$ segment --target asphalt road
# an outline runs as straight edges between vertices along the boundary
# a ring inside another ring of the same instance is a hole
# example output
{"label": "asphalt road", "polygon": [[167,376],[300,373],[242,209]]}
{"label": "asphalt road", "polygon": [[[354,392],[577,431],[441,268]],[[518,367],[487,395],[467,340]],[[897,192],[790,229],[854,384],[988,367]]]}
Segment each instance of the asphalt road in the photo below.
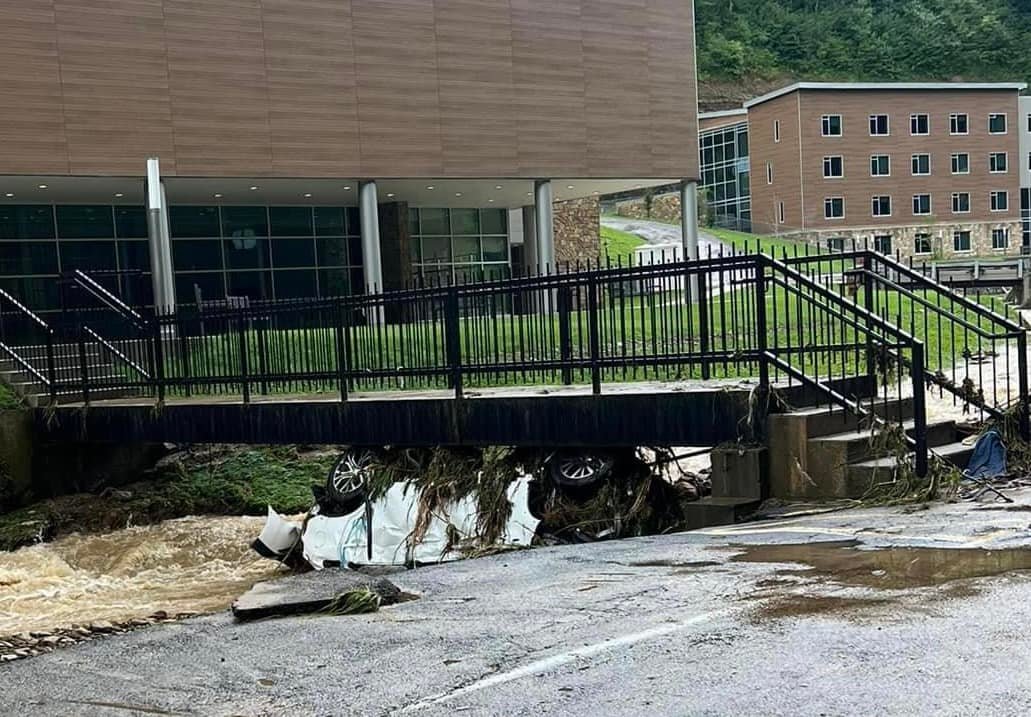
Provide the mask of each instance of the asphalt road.
{"label": "asphalt road", "polygon": [[[961,503],[912,512],[897,508],[856,510],[654,538],[534,550],[403,573],[392,579],[422,598],[361,617],[301,616],[236,625],[227,613],[141,630],[0,667],[2,714],[425,715],[657,715],[1030,714],[1031,706],[1031,575],[1021,568],[1031,567],[1031,494],[1014,510],[983,510]],[[814,543],[817,547],[783,547],[794,543]]]}
{"label": "asphalt road", "polygon": [[[643,239],[647,244],[657,245],[682,244],[682,232],[679,226],[653,221],[609,216],[605,216],[600,219],[602,225],[637,235]],[[718,254],[723,243],[713,235],[703,231],[699,231],[699,255],[705,257],[710,250],[714,256]]]}

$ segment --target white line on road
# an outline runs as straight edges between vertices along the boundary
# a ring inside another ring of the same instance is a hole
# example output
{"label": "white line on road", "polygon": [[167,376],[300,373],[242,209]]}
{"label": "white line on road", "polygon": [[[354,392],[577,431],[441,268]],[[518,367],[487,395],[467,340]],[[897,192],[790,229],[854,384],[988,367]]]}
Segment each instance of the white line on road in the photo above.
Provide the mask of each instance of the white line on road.
{"label": "white line on road", "polygon": [[455,690],[429,697],[402,708],[401,713],[411,713],[471,693],[511,682],[526,677],[547,673],[570,663],[579,658],[589,658],[599,654],[678,632],[712,619],[718,613],[704,613],[685,620],[662,625],[643,631],[622,636],[547,657],[506,672],[498,673],[471,683]]}

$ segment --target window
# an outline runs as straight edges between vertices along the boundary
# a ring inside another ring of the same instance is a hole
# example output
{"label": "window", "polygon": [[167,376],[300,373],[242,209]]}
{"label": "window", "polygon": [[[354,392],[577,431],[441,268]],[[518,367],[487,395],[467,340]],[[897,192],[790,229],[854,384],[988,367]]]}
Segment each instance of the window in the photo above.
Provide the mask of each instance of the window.
{"label": "window", "polygon": [[1031,133],[1031,114],[1027,114],[1027,129],[1028,133]]}
{"label": "window", "polygon": [[884,254],[890,255],[892,252],[892,237],[889,235],[875,235],[873,243],[875,251]]}
{"label": "window", "polygon": [[951,155],[952,174],[969,174],[969,155],[965,153],[956,153]]}
{"label": "window", "polygon": [[1008,157],[1006,152],[995,152],[989,154],[989,171],[992,173],[1006,173],[1008,170]]}
{"label": "window", "polygon": [[930,154],[914,154],[912,157],[912,174],[915,176],[923,176],[930,175],[931,171],[930,164]]}
{"label": "window", "polygon": [[929,127],[929,116],[926,114],[914,114],[910,116],[911,126],[911,135],[926,135],[930,134]]}
{"label": "window", "polygon": [[825,115],[821,117],[822,132],[822,136],[827,137],[831,137],[842,136],[842,119],[840,115]]}
{"label": "window", "polygon": [[870,160],[871,168],[871,176],[890,176],[890,159],[888,155],[872,155]]}
{"label": "window", "polygon": [[969,193],[965,192],[952,193],[952,209],[953,213],[968,213],[970,210],[970,202]]}
{"label": "window", "polygon": [[781,140],[780,127],[780,120],[774,120],[773,130],[774,142],[778,144]]}
{"label": "window", "polygon": [[872,197],[872,215],[876,217],[881,216],[891,216],[891,196],[881,195]]}
{"label": "window", "polygon": [[840,156],[831,156],[823,158],[823,164],[824,178],[839,178],[843,177],[843,158]]}
{"label": "window", "polygon": [[1005,134],[1007,131],[1007,115],[1003,113],[993,113],[989,115],[988,124],[989,134]]}
{"label": "window", "polygon": [[1001,212],[1008,211],[1008,191],[992,191],[990,194],[990,208],[992,212]]}
{"label": "window", "polygon": [[992,230],[992,248],[995,250],[1004,250],[1008,248],[1008,230],[1005,228],[996,228]]}
{"label": "window", "polygon": [[869,120],[871,136],[885,136],[889,134],[889,120],[888,115],[870,115]]}
{"label": "window", "polygon": [[955,231],[953,235],[954,249],[957,252],[967,252],[971,250],[971,236],[970,231]]}
{"label": "window", "polygon": [[778,220],[781,224],[785,223],[785,207],[783,202],[778,202]]}
{"label": "window", "polygon": [[768,185],[773,184],[773,168],[771,162],[766,162],[766,180]]}
{"label": "window", "polygon": [[950,115],[950,134],[955,135],[964,135],[968,134],[968,115],[964,113],[954,113]]}
{"label": "window", "polygon": [[932,253],[931,235],[928,233],[916,233],[914,239],[914,254],[928,254]]}
{"label": "window", "polygon": [[931,214],[931,194],[919,194],[913,196],[913,215],[927,215]]}
{"label": "window", "polygon": [[833,197],[829,198],[825,198],[825,219],[838,219],[844,217],[844,199],[840,197]]}

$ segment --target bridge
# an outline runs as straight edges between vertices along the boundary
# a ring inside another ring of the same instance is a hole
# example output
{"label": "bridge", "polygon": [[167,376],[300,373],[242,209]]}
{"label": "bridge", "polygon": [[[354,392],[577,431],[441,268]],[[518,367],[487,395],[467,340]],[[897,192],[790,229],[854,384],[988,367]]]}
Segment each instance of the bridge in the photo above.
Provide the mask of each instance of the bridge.
{"label": "bridge", "polygon": [[1007,421],[1028,436],[1026,334],[1018,325],[974,299],[951,290],[913,267],[866,249],[841,252],[774,257],[756,251],[642,266],[582,266],[565,271],[484,283],[412,286],[402,291],[338,298],[202,308],[181,306],[173,315],[128,305],[96,279],[78,271],[66,278],[74,297],[60,322],[50,325],[12,296],[0,291],[0,350],[8,376],[36,395],[38,428],[51,438],[68,440],[429,445],[514,444],[540,446],[703,445],[762,437],[766,413],[817,404],[880,425],[894,422],[887,407],[905,401],[914,407],[907,433],[918,473],[927,472],[927,400],[950,401],[984,418]]}

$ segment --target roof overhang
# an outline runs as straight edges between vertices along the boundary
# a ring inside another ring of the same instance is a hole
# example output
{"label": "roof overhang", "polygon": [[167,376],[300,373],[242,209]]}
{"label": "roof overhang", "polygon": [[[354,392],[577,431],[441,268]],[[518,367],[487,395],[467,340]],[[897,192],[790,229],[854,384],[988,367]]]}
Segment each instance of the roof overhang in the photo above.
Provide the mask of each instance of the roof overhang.
{"label": "roof overhang", "polygon": [[798,82],[752,99],[743,103],[746,109],[791,93],[804,90],[845,91],[1004,91],[1021,92],[1027,88],[1027,83],[1021,82],[986,83],[948,82],[928,82],[868,83]]}

